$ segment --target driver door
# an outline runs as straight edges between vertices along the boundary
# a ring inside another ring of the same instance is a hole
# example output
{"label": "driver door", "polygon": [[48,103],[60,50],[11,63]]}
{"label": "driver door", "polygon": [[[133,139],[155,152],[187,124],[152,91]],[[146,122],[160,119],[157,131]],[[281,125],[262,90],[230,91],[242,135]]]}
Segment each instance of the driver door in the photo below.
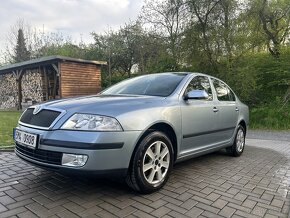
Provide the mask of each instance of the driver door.
{"label": "driver door", "polygon": [[182,118],[182,136],[181,155],[185,155],[200,150],[204,149],[209,146],[215,143],[215,138],[210,135],[215,130],[217,119],[217,115],[214,110],[215,104],[213,100],[213,96],[211,87],[209,79],[207,76],[195,76],[190,82],[185,90],[184,95],[189,92],[195,90],[204,90],[208,93],[208,98],[204,99],[192,99],[184,100],[184,98],[180,99],[181,110]]}

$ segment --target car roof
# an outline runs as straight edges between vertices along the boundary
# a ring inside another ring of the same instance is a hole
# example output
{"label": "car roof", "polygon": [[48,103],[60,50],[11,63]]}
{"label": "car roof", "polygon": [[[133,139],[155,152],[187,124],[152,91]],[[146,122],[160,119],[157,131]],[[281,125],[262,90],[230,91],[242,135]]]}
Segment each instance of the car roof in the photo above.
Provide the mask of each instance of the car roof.
{"label": "car roof", "polygon": [[[194,75],[207,76],[211,78],[218,79],[216,80],[220,80],[223,81],[221,79],[211,75],[203,73],[197,72],[163,72],[166,73],[172,73],[177,74],[190,75]],[[225,83],[224,80],[223,82]]]}
{"label": "car roof", "polygon": [[175,71],[177,72],[174,71],[170,72],[165,72],[155,73],[142,75],[144,76],[148,75],[161,74],[177,74],[186,76],[193,75],[207,76],[211,78],[219,80],[225,83],[224,81],[219,78],[216,77],[208,74],[197,72],[187,72],[179,71],[181,72]]}
{"label": "car roof", "polygon": [[182,72],[163,72],[161,73],[170,74],[175,74],[190,75],[200,75],[213,77],[213,76],[206,74],[198,72],[184,72],[180,71]]}

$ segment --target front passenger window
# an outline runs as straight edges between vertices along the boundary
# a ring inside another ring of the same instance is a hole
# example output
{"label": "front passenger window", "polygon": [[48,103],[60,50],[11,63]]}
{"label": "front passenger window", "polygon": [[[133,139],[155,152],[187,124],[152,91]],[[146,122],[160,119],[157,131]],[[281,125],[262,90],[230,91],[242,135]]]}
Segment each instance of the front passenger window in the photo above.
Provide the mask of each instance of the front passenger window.
{"label": "front passenger window", "polygon": [[187,93],[193,90],[205,90],[207,93],[209,97],[206,100],[210,101],[213,100],[211,86],[208,77],[202,76],[195,76],[188,85],[186,89],[185,93]]}

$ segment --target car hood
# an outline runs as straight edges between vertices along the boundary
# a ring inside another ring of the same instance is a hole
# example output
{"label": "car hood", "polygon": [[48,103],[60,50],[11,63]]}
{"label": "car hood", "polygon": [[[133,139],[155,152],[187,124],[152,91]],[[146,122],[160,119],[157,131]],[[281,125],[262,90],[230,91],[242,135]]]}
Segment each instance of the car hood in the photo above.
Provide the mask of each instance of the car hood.
{"label": "car hood", "polygon": [[42,104],[47,108],[64,110],[71,113],[88,113],[105,115],[112,116],[116,116],[120,114],[134,110],[143,109],[147,107],[157,107],[161,105],[164,97],[149,96],[131,96],[123,95],[125,96],[114,95],[104,96],[99,95],[95,96],[90,96],[75,98],[71,98],[52,101]]}

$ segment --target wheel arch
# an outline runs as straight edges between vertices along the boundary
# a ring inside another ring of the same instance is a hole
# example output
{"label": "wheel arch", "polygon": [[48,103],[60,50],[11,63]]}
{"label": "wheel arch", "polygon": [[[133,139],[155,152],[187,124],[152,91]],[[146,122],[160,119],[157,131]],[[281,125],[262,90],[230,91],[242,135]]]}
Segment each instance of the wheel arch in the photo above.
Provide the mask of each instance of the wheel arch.
{"label": "wheel arch", "polygon": [[177,139],[176,133],[171,125],[167,123],[163,122],[160,122],[153,124],[144,131],[139,138],[135,145],[133,152],[132,151],[129,167],[131,166],[133,157],[140,143],[146,136],[152,132],[157,131],[163,132],[170,140],[172,144],[174,153],[174,163],[178,155],[177,154],[178,150],[177,145],[178,144]]}
{"label": "wheel arch", "polygon": [[244,128],[245,132],[246,135],[247,131],[247,126],[245,121],[244,120],[240,120],[239,122],[239,126],[240,125]]}

